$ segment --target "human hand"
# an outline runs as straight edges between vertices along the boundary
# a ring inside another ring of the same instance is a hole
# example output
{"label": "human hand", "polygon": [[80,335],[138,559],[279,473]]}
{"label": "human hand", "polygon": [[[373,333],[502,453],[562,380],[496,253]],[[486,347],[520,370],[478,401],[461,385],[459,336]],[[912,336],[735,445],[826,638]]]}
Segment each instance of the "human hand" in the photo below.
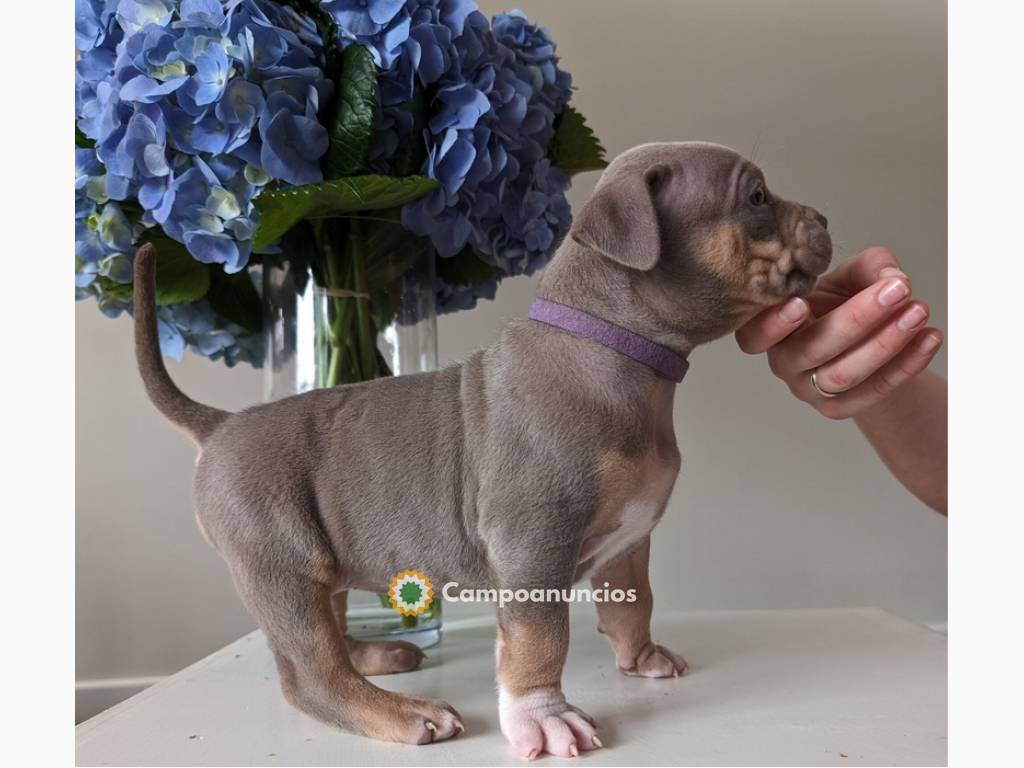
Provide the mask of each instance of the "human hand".
{"label": "human hand", "polygon": [[[838,420],[857,416],[885,401],[902,384],[923,372],[940,348],[944,337],[939,329],[926,326],[930,310],[925,302],[911,299],[911,283],[888,248],[871,248],[845,261],[820,279],[813,293],[804,298],[796,297],[761,312],[735,333],[740,348],[751,355],[766,352],[772,372],[789,386],[794,395],[827,417]],[[834,397],[821,394],[811,381],[814,372],[818,388]]]}

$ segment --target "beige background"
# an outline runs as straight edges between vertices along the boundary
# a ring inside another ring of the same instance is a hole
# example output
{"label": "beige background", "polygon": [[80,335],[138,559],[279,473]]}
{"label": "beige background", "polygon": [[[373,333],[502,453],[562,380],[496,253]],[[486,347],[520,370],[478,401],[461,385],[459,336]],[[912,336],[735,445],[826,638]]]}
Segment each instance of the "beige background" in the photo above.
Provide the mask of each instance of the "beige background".
{"label": "beige background", "polygon": [[[556,1],[519,3],[530,17],[547,25],[579,90],[573,99],[613,154],[648,140],[713,140],[756,155],[774,189],[825,211],[843,255],[877,243],[891,246],[913,278],[916,293],[931,302],[934,324],[946,326],[946,100],[945,4],[926,0],[821,2],[815,0],[755,2]],[[674,418],[684,458],[683,474],[654,540],[653,569],[657,605],[662,608],[881,606],[920,622],[946,621],[946,522],[911,497],[890,477],[852,424],[828,422],[797,401],[770,375],[764,359],[746,357],[727,339],[693,354],[691,372],[679,391]],[[77,679],[97,690],[173,672],[249,630],[253,625],[234,593],[225,569],[195,528],[188,497],[195,450],[148,405],[132,365],[130,321],[104,319],[90,301],[77,306]],[[517,278],[502,285],[497,300],[439,322],[443,363],[459,359],[493,339],[506,319],[524,314],[536,282]],[[230,370],[187,354],[171,371],[186,392],[203,401],[234,410],[261,399],[261,373],[245,367]],[[595,184],[596,173],[577,177],[570,199],[577,209]],[[503,3],[485,2],[487,14],[510,7]],[[945,372],[944,352],[933,367]]]}

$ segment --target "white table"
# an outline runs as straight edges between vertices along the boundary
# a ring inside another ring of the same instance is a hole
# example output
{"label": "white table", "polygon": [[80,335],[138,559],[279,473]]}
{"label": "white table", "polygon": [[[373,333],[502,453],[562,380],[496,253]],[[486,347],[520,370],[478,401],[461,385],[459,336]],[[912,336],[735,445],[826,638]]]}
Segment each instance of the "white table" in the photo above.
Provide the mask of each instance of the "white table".
{"label": "white table", "polygon": [[[690,673],[676,680],[641,680],[618,675],[606,639],[597,634],[589,611],[574,612],[572,645],[564,682],[568,698],[598,719],[605,748],[579,758],[584,765],[773,765],[938,765],[946,762],[946,637],[877,609],[848,610],[707,612],[656,616],[656,639],[684,653],[691,664]],[[271,656],[260,633],[253,633],[77,727],[78,765],[398,765],[410,763],[441,766],[521,764],[498,731],[493,678],[493,619],[473,618],[449,624],[442,644],[429,651],[424,667],[412,673],[373,678],[380,686],[447,699],[462,713],[468,731],[457,739],[421,747],[381,743],[335,731],[296,712],[283,701]],[[561,758],[544,757],[540,763],[564,765]]]}

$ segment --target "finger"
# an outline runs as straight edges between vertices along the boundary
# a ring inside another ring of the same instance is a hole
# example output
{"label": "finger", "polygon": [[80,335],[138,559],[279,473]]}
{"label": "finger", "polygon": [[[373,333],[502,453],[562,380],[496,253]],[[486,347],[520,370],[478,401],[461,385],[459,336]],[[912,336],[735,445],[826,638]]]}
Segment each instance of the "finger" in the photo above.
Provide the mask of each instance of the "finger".
{"label": "finger", "polygon": [[804,297],[810,307],[812,315],[817,318],[822,317],[835,309],[844,303],[848,297],[830,292],[817,290]]}
{"label": "finger", "polygon": [[[881,401],[900,386],[925,370],[941,347],[943,340],[943,333],[937,328],[923,328],[914,338],[895,358],[858,386],[834,398],[823,398],[815,393],[819,401],[811,401],[822,414],[832,419],[846,419],[855,416]],[[808,377],[808,387],[812,387]]]}
{"label": "finger", "polygon": [[809,317],[809,309],[806,300],[794,296],[781,305],[774,306],[761,312],[736,332],[736,339],[740,349],[749,354],[760,354],[788,336],[800,327],[803,321]]}
{"label": "finger", "polygon": [[844,261],[819,279],[818,284],[819,289],[851,297],[884,277],[901,277],[908,279],[901,269],[893,254],[887,247],[871,247]]}
{"label": "finger", "polygon": [[922,302],[912,301],[892,320],[884,325],[862,343],[818,368],[816,373],[818,385],[825,391],[836,393],[851,390],[877,371],[898,354],[924,325],[929,315],[929,308]]}
{"label": "finger", "polygon": [[898,310],[907,300],[910,294],[910,284],[903,278],[888,278],[862,291],[825,316],[804,327],[776,348],[769,360],[778,375],[785,375],[817,368],[848,349],[883,320]]}

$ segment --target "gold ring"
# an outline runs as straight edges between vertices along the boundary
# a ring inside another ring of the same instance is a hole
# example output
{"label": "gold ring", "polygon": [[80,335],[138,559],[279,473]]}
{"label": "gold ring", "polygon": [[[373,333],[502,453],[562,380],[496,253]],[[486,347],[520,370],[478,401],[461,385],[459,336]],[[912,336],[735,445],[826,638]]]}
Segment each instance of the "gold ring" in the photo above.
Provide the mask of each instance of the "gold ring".
{"label": "gold ring", "polygon": [[812,385],[819,395],[826,398],[831,398],[838,397],[840,393],[828,392],[820,387],[817,381],[817,368],[810,375]]}

